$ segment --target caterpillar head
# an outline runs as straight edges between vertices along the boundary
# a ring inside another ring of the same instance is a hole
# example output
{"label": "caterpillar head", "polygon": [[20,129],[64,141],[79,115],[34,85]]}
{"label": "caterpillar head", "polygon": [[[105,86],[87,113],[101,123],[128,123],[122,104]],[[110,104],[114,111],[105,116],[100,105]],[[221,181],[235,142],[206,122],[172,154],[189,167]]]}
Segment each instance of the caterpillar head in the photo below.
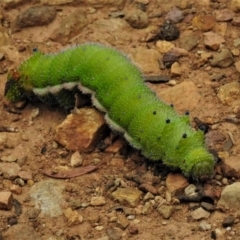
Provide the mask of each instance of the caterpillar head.
{"label": "caterpillar head", "polygon": [[207,176],[209,176],[212,174],[214,166],[214,159],[213,155],[206,151],[202,151],[204,150],[201,148],[197,148],[192,151],[188,155],[187,157],[189,162],[193,161],[195,163],[193,164],[189,164],[192,166],[191,169],[189,169],[186,175],[191,175],[195,177],[195,178],[199,178]]}
{"label": "caterpillar head", "polygon": [[16,102],[20,101],[24,99],[24,90],[22,86],[21,87],[21,83],[18,71],[16,70],[11,70],[8,75],[7,81],[5,85],[4,95],[6,100],[10,102]]}

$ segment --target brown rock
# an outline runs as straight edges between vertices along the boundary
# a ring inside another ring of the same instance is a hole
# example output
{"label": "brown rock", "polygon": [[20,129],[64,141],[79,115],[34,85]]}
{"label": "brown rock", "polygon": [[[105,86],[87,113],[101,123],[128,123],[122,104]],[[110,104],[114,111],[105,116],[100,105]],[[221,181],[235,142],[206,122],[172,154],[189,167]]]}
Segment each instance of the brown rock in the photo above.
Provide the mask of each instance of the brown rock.
{"label": "brown rock", "polygon": [[171,76],[175,77],[180,76],[181,76],[182,72],[182,70],[180,64],[178,62],[174,62],[171,67]]}
{"label": "brown rock", "polygon": [[221,165],[221,169],[225,177],[234,177],[239,178],[240,176],[240,156],[236,155],[238,156],[231,156],[225,159],[223,159],[223,161]]}
{"label": "brown rock", "polygon": [[99,140],[105,128],[105,122],[103,116],[99,112],[92,108],[82,108],[76,113],[68,115],[66,119],[61,124],[56,127],[56,133],[55,140],[61,144],[69,150],[87,152],[91,151],[95,148],[96,144]]}
{"label": "brown rock", "polygon": [[65,19],[62,21],[57,29],[55,29],[50,38],[51,39],[58,42],[62,43],[63,45],[67,43],[70,39],[80,33],[83,29],[88,23],[86,16],[86,12],[81,9],[77,9],[76,11],[71,14]]}
{"label": "brown rock", "polygon": [[183,175],[179,174],[175,174],[169,173],[166,179],[166,185],[169,190],[172,194],[177,194],[182,192],[189,184],[187,180]]}
{"label": "brown rock", "polygon": [[142,192],[135,188],[129,187],[125,188],[119,188],[111,194],[114,200],[116,200],[123,204],[126,203],[127,203],[132,207],[136,207],[139,202],[141,195],[142,197]]}
{"label": "brown rock", "polygon": [[90,205],[95,206],[101,206],[106,204],[106,201],[104,197],[102,196],[95,196],[97,197],[92,197],[90,203]]}
{"label": "brown rock", "polygon": [[204,38],[204,45],[212,50],[218,50],[220,46],[220,44],[225,43],[225,39],[220,35],[216,33],[212,32],[208,32],[203,34]]}
{"label": "brown rock", "polygon": [[33,6],[29,8],[20,13],[14,21],[12,25],[12,31],[15,32],[19,31],[23,28],[28,27],[40,26],[49,24],[51,22],[55,19],[56,15],[56,10],[54,7],[48,6]]}
{"label": "brown rock", "polygon": [[235,66],[238,72],[240,72],[240,61],[236,61],[238,62],[235,62]]}
{"label": "brown rock", "polygon": [[240,92],[240,83],[237,81],[233,81],[235,82],[228,83],[224,85],[222,85],[219,89],[218,93],[217,94],[218,98],[220,99],[223,104],[226,104],[230,106],[234,106],[239,104],[238,100]]}
{"label": "brown rock", "polygon": [[11,192],[0,192],[0,209],[3,210],[10,210],[12,207],[13,196]]}
{"label": "brown rock", "polygon": [[73,153],[71,157],[70,164],[72,167],[77,167],[82,165],[83,161],[82,157],[78,151],[77,151]]}
{"label": "brown rock", "polygon": [[200,30],[204,31],[208,31],[212,29],[213,28],[215,24],[215,20],[213,16],[211,15],[199,15],[195,17],[194,17],[192,21],[192,25]]}
{"label": "brown rock", "polygon": [[71,208],[67,208],[67,209],[63,211],[64,214],[67,219],[69,226],[77,225],[83,222],[83,218],[82,215],[80,215],[78,211],[74,210],[74,212]]}
{"label": "brown rock", "polygon": [[24,180],[31,180],[32,178],[32,172],[26,171],[19,171],[18,176]]}
{"label": "brown rock", "polygon": [[230,9],[234,11],[235,12],[240,12],[240,1],[238,0],[231,0],[230,3]]}
{"label": "brown rock", "polygon": [[9,179],[15,179],[17,177],[20,170],[20,168],[18,164],[16,163],[0,163],[0,170],[3,174],[3,177]]}
{"label": "brown rock", "polygon": [[199,41],[199,37],[196,34],[192,33],[185,33],[181,34],[179,42],[181,48],[183,48],[189,51],[196,47],[197,46]]}
{"label": "brown rock", "polygon": [[191,81],[185,81],[173,87],[169,88],[161,88],[161,89],[156,86],[152,87],[159,97],[161,99],[170,104],[170,103],[174,103],[174,107],[177,111],[184,112],[187,108],[190,112],[191,111],[197,106],[201,98],[199,91],[195,84]]}
{"label": "brown rock", "polygon": [[145,192],[149,192],[155,195],[157,194],[157,189],[153,186],[147,183],[144,183],[140,185],[139,188],[141,191]]}
{"label": "brown rock", "polygon": [[139,9],[132,9],[126,13],[126,17],[125,18],[127,22],[128,22],[131,27],[139,29],[146,28],[148,25],[148,15],[143,11]]}
{"label": "brown rock", "polygon": [[216,10],[215,13],[216,20],[221,22],[222,20],[223,22],[232,20],[234,15],[234,12],[228,9],[223,9],[219,10]]}
{"label": "brown rock", "polygon": [[117,221],[118,227],[119,227],[124,230],[125,229],[126,229],[129,224],[129,220],[126,218],[125,214],[121,213],[117,213]]}
{"label": "brown rock", "polygon": [[233,26],[235,26],[239,27],[240,25],[240,17],[239,16],[235,16],[232,21],[233,22],[231,22]]}

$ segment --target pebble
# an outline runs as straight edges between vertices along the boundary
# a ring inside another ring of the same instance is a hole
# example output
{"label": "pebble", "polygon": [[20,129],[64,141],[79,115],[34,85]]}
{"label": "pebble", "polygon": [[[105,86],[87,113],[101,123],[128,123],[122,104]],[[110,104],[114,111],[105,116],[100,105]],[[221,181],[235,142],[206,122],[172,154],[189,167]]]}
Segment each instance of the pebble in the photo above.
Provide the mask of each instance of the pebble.
{"label": "pebble", "polygon": [[79,212],[75,210],[70,209],[72,208],[68,208],[62,212],[64,213],[64,214],[67,219],[69,227],[70,226],[77,225],[83,222],[83,216],[79,214]]}
{"label": "pebble", "polygon": [[8,225],[12,226],[18,223],[18,221],[16,217],[15,216],[11,216],[13,217],[8,218]]}
{"label": "pebble", "polygon": [[111,195],[115,201],[116,200],[123,204],[126,203],[130,205],[132,207],[136,207],[139,202],[142,195],[142,192],[135,188],[129,187],[126,188],[119,188],[111,194]]}
{"label": "pebble", "polygon": [[210,215],[210,213],[202,208],[203,207],[200,207],[191,212],[191,217],[195,220],[199,220],[208,218]]}
{"label": "pebble", "polygon": [[193,18],[192,23],[193,27],[198,28],[198,29],[203,31],[205,32],[211,30],[215,25],[215,18],[211,15],[198,15]]}
{"label": "pebble", "polygon": [[13,22],[12,25],[12,31],[15,32],[19,31],[23,28],[30,27],[46,25],[53,21],[55,18],[57,13],[55,8],[50,6],[33,6],[21,12]]}
{"label": "pebble", "polygon": [[67,44],[70,39],[80,33],[88,23],[87,17],[86,16],[86,12],[80,8],[79,8],[74,11],[74,12],[69,14],[67,17],[62,20],[58,26],[52,33],[50,37],[50,39],[54,41],[59,42],[64,45]]}
{"label": "pebble", "polygon": [[10,186],[10,191],[15,194],[18,195],[20,195],[22,193],[22,189],[19,185],[13,184]]}
{"label": "pebble", "polygon": [[220,35],[216,33],[210,31],[208,32],[203,34],[204,38],[204,45],[208,48],[215,51],[219,49],[220,45],[220,44],[225,43],[225,39]]}
{"label": "pebble", "polygon": [[166,14],[165,20],[171,20],[172,22],[177,23],[183,20],[184,16],[182,10],[178,9],[180,8],[174,7]]}
{"label": "pebble", "polygon": [[168,205],[161,205],[161,206],[157,208],[158,213],[165,219],[169,219],[172,215],[173,214],[175,209],[174,206]]}
{"label": "pebble", "polygon": [[156,46],[160,53],[166,53],[168,52],[176,46],[172,43],[164,40],[159,40],[156,42]]}
{"label": "pebble", "polygon": [[136,225],[134,224],[130,224],[128,228],[128,230],[131,235],[135,235],[138,234],[139,231]]}
{"label": "pebble", "polygon": [[113,240],[118,240],[122,239],[123,230],[119,229],[121,228],[115,227],[111,227],[107,229],[107,233],[109,238]]}
{"label": "pebble", "polygon": [[209,223],[205,221],[201,221],[199,225],[199,229],[202,231],[206,231],[211,230],[211,226],[212,227],[210,223],[209,225]]}
{"label": "pebble", "polygon": [[201,204],[200,204],[202,208],[210,212],[214,211],[216,209],[214,205],[210,203],[206,202],[201,202]]}
{"label": "pebble", "polygon": [[[231,155],[233,156],[227,157],[224,160],[223,158],[223,162],[221,166],[221,169],[223,173],[223,176],[228,177],[234,177],[239,178],[240,176],[240,164],[238,160],[239,159],[238,156],[237,156]],[[226,183],[227,182],[227,180],[223,181]],[[235,90],[237,90],[236,88]]]}
{"label": "pebble", "polygon": [[230,9],[234,11],[235,12],[240,12],[240,1],[238,0],[231,0],[230,3]]}
{"label": "pebble", "polygon": [[124,230],[125,229],[127,228],[129,224],[129,220],[126,218],[125,214],[119,213],[117,213],[117,223],[118,227],[119,227]]}
{"label": "pebble", "polygon": [[21,170],[20,172],[19,170],[18,176],[24,180],[32,180],[32,172]]}
{"label": "pebble", "polygon": [[11,210],[13,203],[13,194],[11,192],[5,191],[1,191],[0,194],[0,209],[3,210]]}
{"label": "pebble", "polygon": [[148,192],[154,195],[157,195],[157,189],[153,186],[152,185],[147,183],[144,183],[139,186],[139,190],[143,191],[144,192]]}
{"label": "pebble", "polygon": [[197,46],[199,42],[199,38],[196,34],[187,32],[188,33],[185,33],[181,34],[179,41],[179,43],[180,47],[187,50],[187,51],[191,51],[193,49]]}
{"label": "pebble", "polygon": [[173,77],[177,77],[181,76],[182,72],[182,70],[180,64],[178,62],[174,62],[171,67],[171,71],[170,69],[171,75]]}
{"label": "pebble", "polygon": [[127,22],[128,22],[131,27],[138,29],[142,29],[147,27],[149,23],[148,19],[148,15],[143,11],[139,9],[134,9],[127,12],[125,18]]}
{"label": "pebble", "polygon": [[66,149],[76,151],[87,152],[93,150],[95,147],[97,142],[104,130],[105,122],[102,114],[96,110],[92,108],[82,108],[77,110],[77,113],[69,114],[65,120],[59,125],[56,128],[55,140],[59,143],[63,145]]}
{"label": "pebble", "polygon": [[2,173],[4,178],[9,179],[15,179],[17,177],[20,170],[21,169],[18,164],[14,162],[9,162],[11,163],[0,163],[0,170]]}
{"label": "pebble", "polygon": [[210,62],[211,66],[216,67],[223,67],[221,68],[229,67],[234,61],[232,54],[230,50],[226,48],[222,48],[220,52],[214,54],[213,58]]}
{"label": "pebble", "polygon": [[31,188],[29,192],[30,197],[36,209],[40,209],[41,210],[41,214],[46,215],[52,217],[56,217],[62,215],[62,207],[63,199],[62,192],[64,188],[64,186],[63,182],[58,182],[60,181],[49,179],[51,180],[42,180],[34,184]]}
{"label": "pebble", "polygon": [[101,196],[95,196],[97,197],[92,197],[90,201],[90,205],[93,206],[101,206],[106,204],[106,200],[105,197]]}
{"label": "pebble", "polygon": [[226,228],[232,226],[234,224],[235,218],[233,215],[230,215],[228,216],[223,220],[222,225],[225,229]]}
{"label": "pebble", "polygon": [[[228,83],[221,86],[220,87],[217,95],[219,99],[220,99],[222,103],[231,106],[233,106],[235,102],[235,97],[232,96],[238,96],[240,92],[240,84],[238,81],[234,81],[229,83]],[[228,160],[230,164],[228,165],[232,165],[233,164],[234,160],[234,156],[230,156]],[[235,164],[239,166],[238,162]],[[237,170],[240,167],[236,167]],[[225,159],[227,160],[226,156]],[[235,158],[236,160],[236,157]],[[232,161],[232,164],[231,163]]]}
{"label": "pebble", "polygon": [[189,184],[184,190],[185,195],[190,196],[195,196],[197,193],[198,195],[197,191],[197,187],[193,184]]}
{"label": "pebble", "polygon": [[141,213],[141,214],[146,215],[151,213],[153,209],[153,207],[151,203],[152,202],[146,202],[143,207]]}
{"label": "pebble", "polygon": [[78,151],[77,151],[73,153],[70,160],[70,165],[73,167],[78,167],[82,165],[83,164],[83,160],[82,157]]}
{"label": "pebble", "polygon": [[237,16],[233,17],[233,18],[232,22],[231,22],[233,26],[239,27],[240,25],[240,17],[238,16]]}
{"label": "pebble", "polygon": [[147,201],[151,199],[154,199],[154,195],[152,193],[148,192],[147,195],[146,193],[143,199],[145,201]]}
{"label": "pebble", "polygon": [[222,9],[220,10],[215,10],[215,16],[216,20],[222,22],[223,20],[223,22],[232,20],[234,16],[234,12],[228,9]]}
{"label": "pebble", "polygon": [[97,226],[94,228],[98,231],[102,231],[104,228],[104,226]]}
{"label": "pebble", "polygon": [[183,175],[179,174],[173,174],[171,173],[167,175],[166,181],[166,185],[169,191],[173,194],[177,194],[182,192],[189,184],[187,180]]}

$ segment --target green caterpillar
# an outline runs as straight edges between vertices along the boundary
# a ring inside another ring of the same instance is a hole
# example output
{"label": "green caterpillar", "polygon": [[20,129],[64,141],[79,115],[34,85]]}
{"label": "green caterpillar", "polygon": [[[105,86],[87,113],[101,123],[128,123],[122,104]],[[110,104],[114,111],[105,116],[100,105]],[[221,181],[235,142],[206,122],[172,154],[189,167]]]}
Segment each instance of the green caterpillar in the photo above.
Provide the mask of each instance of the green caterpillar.
{"label": "green caterpillar", "polygon": [[37,51],[16,70],[9,73],[5,89],[5,96],[8,101],[15,102],[26,98],[32,100],[36,98],[47,103],[57,103],[66,108],[72,108],[74,105],[74,92],[79,89],[84,93],[92,94],[92,102],[97,108],[105,113],[105,119],[112,129],[124,134],[124,136],[133,147],[140,150],[145,157],[152,160],[161,160],[168,166],[175,168],[180,168],[186,176],[200,177],[213,174],[214,160],[212,155],[206,150],[204,140],[204,133],[201,131],[196,131],[191,128],[188,114],[180,116],[176,113],[172,107],[162,102],[145,84],[141,73],[137,67],[124,55],[114,49],[98,44],[90,44],[81,45],[55,54],[47,55]]}

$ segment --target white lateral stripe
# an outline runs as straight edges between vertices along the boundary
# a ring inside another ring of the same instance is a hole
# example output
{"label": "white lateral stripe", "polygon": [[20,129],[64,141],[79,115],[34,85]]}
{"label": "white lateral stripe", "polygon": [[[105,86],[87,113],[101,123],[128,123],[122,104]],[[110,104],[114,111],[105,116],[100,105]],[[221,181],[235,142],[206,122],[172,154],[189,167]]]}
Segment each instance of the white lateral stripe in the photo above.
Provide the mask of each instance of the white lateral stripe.
{"label": "white lateral stripe", "polygon": [[44,88],[33,88],[33,92],[37,95],[41,95],[42,96],[48,94],[46,93],[51,93],[55,94],[59,92],[60,90],[64,89],[71,90],[80,83],[76,82],[68,82],[70,83],[65,83],[58,85],[52,86],[48,86]]}

